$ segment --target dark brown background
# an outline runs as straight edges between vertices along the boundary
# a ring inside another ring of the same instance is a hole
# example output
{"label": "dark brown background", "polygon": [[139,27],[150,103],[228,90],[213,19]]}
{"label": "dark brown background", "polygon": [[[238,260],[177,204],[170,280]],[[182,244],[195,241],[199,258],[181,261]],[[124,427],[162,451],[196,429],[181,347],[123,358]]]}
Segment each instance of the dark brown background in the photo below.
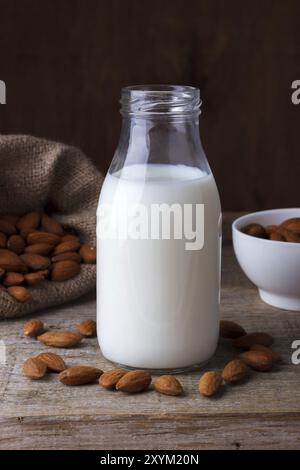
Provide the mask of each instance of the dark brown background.
{"label": "dark brown background", "polygon": [[206,152],[218,184],[224,209],[245,210],[290,206],[299,206],[300,200],[300,106],[291,104],[291,81],[300,78],[300,2],[289,0],[201,0],[0,0],[0,78],[7,84],[7,104],[0,106],[0,132],[5,133],[27,133],[59,140],[79,146],[95,161],[102,170],[106,170],[112,157],[120,129],[119,98],[121,86],[132,84],[155,83],[189,84],[200,87],[203,101],[201,133]]}

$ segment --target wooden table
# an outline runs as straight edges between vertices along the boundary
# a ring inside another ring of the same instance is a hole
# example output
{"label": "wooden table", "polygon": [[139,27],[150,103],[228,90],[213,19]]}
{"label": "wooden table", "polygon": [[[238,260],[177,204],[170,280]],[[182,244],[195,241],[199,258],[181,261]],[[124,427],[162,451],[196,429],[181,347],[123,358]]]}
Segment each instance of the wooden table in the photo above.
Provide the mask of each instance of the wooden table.
{"label": "wooden table", "polygon": [[[275,336],[275,348],[283,355],[284,363],[279,370],[271,373],[253,373],[246,382],[238,386],[228,386],[217,399],[208,399],[198,395],[197,384],[201,371],[180,376],[187,394],[180,398],[160,395],[153,391],[131,396],[105,390],[96,385],[77,387],[66,387],[59,383],[55,374],[48,375],[42,381],[30,381],[22,375],[21,366],[24,359],[47,349],[37,341],[23,337],[22,330],[24,319],[0,322],[1,338],[6,348],[6,364],[0,365],[0,449],[220,449],[300,449],[300,365],[291,365],[292,341],[300,338],[300,313],[279,310],[266,305],[259,299],[256,288],[246,279],[238,266],[233,254],[231,243],[228,239],[228,225],[225,224],[225,238],[223,252],[221,318],[239,321],[248,331],[263,330]],[[34,317],[43,319],[49,328],[71,329],[83,318],[95,318],[95,296],[93,294],[72,304],[49,310]],[[78,363],[94,365],[107,370],[112,366],[101,356],[96,338],[84,341],[80,348],[60,351],[70,366]],[[221,340],[215,355],[208,368],[219,369],[236,354],[228,342]]]}

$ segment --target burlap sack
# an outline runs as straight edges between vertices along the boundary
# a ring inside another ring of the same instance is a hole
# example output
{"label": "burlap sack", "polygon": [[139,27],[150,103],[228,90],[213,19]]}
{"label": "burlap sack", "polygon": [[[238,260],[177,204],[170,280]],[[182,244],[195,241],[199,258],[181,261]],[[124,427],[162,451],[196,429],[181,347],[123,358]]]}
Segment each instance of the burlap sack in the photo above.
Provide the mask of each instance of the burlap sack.
{"label": "burlap sack", "polygon": [[[23,135],[0,136],[0,213],[8,213],[23,214],[30,211],[44,208],[50,205],[53,211],[53,216],[67,228],[75,229],[84,243],[95,244],[95,232],[96,210],[100,188],[103,180],[102,176],[89,159],[78,149],[58,143]],[[94,288],[96,276],[96,265],[82,265],[80,274],[73,279],[62,283],[46,281],[30,289],[34,299],[26,303],[19,303],[4,291],[0,291],[0,318],[16,317],[75,299]]]}

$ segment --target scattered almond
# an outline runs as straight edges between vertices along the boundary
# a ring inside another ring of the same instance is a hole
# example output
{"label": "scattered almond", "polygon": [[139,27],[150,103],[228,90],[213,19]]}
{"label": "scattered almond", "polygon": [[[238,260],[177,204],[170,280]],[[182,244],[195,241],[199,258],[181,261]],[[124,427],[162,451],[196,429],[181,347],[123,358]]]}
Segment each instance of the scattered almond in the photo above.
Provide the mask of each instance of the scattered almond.
{"label": "scattered almond", "polygon": [[202,376],[199,381],[198,387],[199,389],[199,393],[204,396],[209,397],[214,396],[220,390],[222,383],[222,376],[220,372],[212,371],[206,371]]}
{"label": "scattered almond", "polygon": [[147,389],[151,382],[151,376],[148,372],[141,370],[136,370],[125,373],[127,374],[123,375],[116,385],[116,389],[123,392],[132,393],[138,393],[143,391]]}
{"label": "scattered almond", "polygon": [[30,292],[25,287],[21,286],[13,286],[7,288],[7,292],[16,300],[20,302],[26,302],[32,299],[32,296]]}
{"label": "scattered almond", "polygon": [[47,369],[46,364],[36,357],[33,357],[26,360],[23,365],[23,372],[28,378],[36,380],[41,379],[45,374]]}
{"label": "scattered almond", "polygon": [[252,350],[241,353],[240,356],[241,360],[250,367],[255,370],[260,371],[266,371],[264,372],[270,371],[273,367],[274,363],[272,355],[268,352],[264,351]]}
{"label": "scattered almond", "polygon": [[23,327],[23,332],[25,336],[34,337],[36,337],[40,335],[44,330],[44,325],[42,321],[38,319],[33,319],[31,320],[26,322]]}
{"label": "scattered almond", "polygon": [[273,344],[273,340],[272,336],[266,333],[262,332],[257,332],[249,334],[236,339],[232,342],[233,346],[239,349],[248,350],[254,344],[260,344],[266,346],[270,346]]}
{"label": "scattered almond", "polygon": [[50,352],[43,352],[38,355],[37,358],[44,362],[47,367],[48,370],[55,372],[61,372],[66,369],[66,366],[64,361],[62,357],[54,353]]}
{"label": "scattered almond", "polygon": [[278,363],[282,362],[282,358],[280,354],[277,352],[268,347],[259,344],[255,344],[251,346],[250,350],[262,351],[266,352],[272,356],[272,359],[274,363]]}
{"label": "scattered almond", "polygon": [[120,368],[118,368],[105,372],[100,376],[99,380],[99,384],[103,387],[107,389],[112,390],[116,388],[116,386],[117,382],[128,372],[124,369]]}
{"label": "scattered almond", "polygon": [[82,245],[79,252],[85,264],[95,264],[96,262],[96,248],[88,245]]}
{"label": "scattered almond", "polygon": [[246,375],[247,371],[247,368],[245,364],[242,360],[238,359],[235,359],[226,364],[226,365],[223,370],[222,374],[222,378],[227,382],[231,383],[235,383],[244,379]]}
{"label": "scattered almond", "polygon": [[102,375],[103,371],[97,368],[88,366],[75,366],[70,368],[66,369],[59,374],[59,381],[65,385],[73,386],[88,384],[96,381]]}
{"label": "scattered almond", "polygon": [[225,320],[221,320],[220,323],[220,336],[224,337],[225,338],[233,339],[246,335],[246,332],[243,327],[236,323],[232,321]]}
{"label": "scattered almond", "polygon": [[159,377],[154,381],[154,389],[158,392],[162,394],[174,396],[182,395],[183,393],[183,389],[181,384],[177,378],[172,375],[163,375]]}
{"label": "scattered almond", "polygon": [[48,346],[62,348],[70,348],[78,345],[82,341],[82,337],[79,333],[67,331],[49,331],[37,337],[39,341]]}
{"label": "scattered almond", "polygon": [[96,322],[93,320],[84,320],[76,327],[79,333],[85,337],[92,337],[96,335]]}

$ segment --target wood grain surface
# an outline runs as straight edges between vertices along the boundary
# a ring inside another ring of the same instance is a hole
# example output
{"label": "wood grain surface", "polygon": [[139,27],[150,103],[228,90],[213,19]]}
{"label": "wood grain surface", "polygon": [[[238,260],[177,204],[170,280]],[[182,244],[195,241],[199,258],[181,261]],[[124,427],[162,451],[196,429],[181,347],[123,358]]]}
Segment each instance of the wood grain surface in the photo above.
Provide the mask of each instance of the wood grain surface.
{"label": "wood grain surface", "polygon": [[121,86],[148,83],[187,84],[200,87],[203,101],[201,121],[201,133],[205,150],[218,184],[224,210],[251,210],[276,207],[294,207],[300,205],[299,184],[300,161],[299,156],[299,129],[300,107],[291,103],[291,83],[300,78],[300,31],[299,27],[300,5],[299,0],[229,0],[182,0],[162,1],[130,0],[63,0],[0,0],[0,79],[5,81],[7,86],[7,104],[0,107],[0,133],[28,133],[73,144],[82,148],[102,170],[107,170],[118,141],[120,128],[119,102]]}
{"label": "wood grain surface", "polygon": [[[221,318],[236,320],[250,332],[261,330],[271,333],[275,339],[274,348],[282,354],[284,362],[276,371],[269,373],[251,373],[247,381],[240,385],[228,387],[215,399],[202,398],[197,392],[197,383],[202,371],[180,375],[186,394],[182,397],[162,396],[151,390],[145,393],[132,396],[105,390],[96,385],[76,387],[67,387],[58,382],[56,374],[49,374],[41,381],[31,381],[22,375],[21,366],[26,358],[46,350],[52,350],[61,354],[68,365],[83,364],[94,365],[108,371],[113,366],[102,357],[96,339],[84,339],[81,346],[70,350],[58,350],[47,348],[35,340],[23,337],[22,330],[24,319],[0,322],[1,340],[6,349],[6,363],[0,364],[0,449],[222,449],[300,449],[300,366],[291,364],[291,341],[300,338],[300,313],[275,309],[265,304],[259,298],[256,289],[243,275],[234,257],[230,240],[225,240],[223,250]],[[34,318],[42,318],[48,328],[73,329],[82,319],[95,318],[95,296],[92,294],[72,304],[40,313]],[[236,354],[227,340],[220,340],[216,354],[206,368],[219,369]],[[225,217],[225,234],[229,234],[228,223],[232,215]]]}

